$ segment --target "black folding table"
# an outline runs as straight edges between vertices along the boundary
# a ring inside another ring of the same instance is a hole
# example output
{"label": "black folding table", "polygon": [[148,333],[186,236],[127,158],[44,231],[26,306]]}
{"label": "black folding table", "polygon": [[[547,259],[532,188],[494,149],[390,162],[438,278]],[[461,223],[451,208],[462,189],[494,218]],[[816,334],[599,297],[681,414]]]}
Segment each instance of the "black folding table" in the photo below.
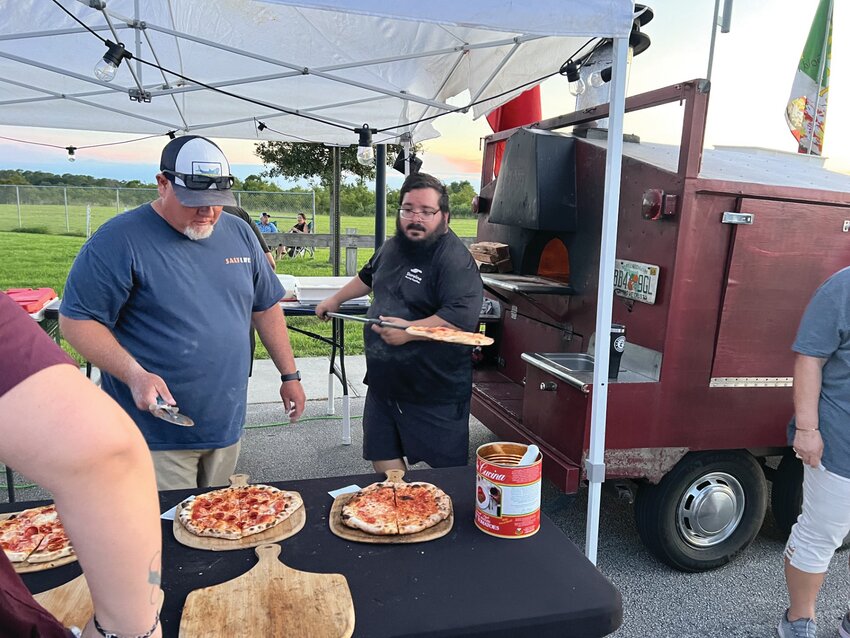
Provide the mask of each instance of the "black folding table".
{"label": "black folding table", "polygon": [[[485,534],[474,526],[475,471],[470,467],[409,471],[405,479],[433,482],[452,497],[455,521],[448,535],[428,542],[408,544],[365,544],[340,539],[329,530],[328,518],[333,499],[326,492],[355,483],[362,487],[382,478],[375,474],[281,482],[272,485],[301,492],[308,516],[305,527],[292,537],[281,542],[280,560],[292,568],[310,572],[343,574],[348,582],[355,608],[355,636],[364,638],[417,637],[449,637],[514,638],[522,636],[591,638],[612,633],[622,624],[621,595],[547,516],[542,515],[539,533],[523,539],[501,539]],[[165,600],[161,615],[165,636],[177,636],[183,602],[192,590],[222,583],[247,572],[257,561],[253,549],[218,552],[193,549],[179,544],[173,536],[172,521],[163,521],[163,585]],[[35,593],[66,583],[80,573],[77,563],[22,577]],[[160,493],[162,512],[170,508],[194,491],[184,490]],[[4,504],[0,511],[11,511],[16,507]]]}

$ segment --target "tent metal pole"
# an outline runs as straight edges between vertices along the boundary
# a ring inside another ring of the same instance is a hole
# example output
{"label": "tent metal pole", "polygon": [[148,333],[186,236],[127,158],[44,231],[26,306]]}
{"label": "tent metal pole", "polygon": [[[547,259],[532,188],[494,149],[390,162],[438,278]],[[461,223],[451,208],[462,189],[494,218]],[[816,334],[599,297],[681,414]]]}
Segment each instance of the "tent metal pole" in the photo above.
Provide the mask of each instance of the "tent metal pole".
{"label": "tent metal pole", "polygon": [[593,390],[591,404],[591,426],[589,451],[585,464],[589,486],[585,555],[595,566],[597,559],[601,486],[605,478],[604,452],[608,393],[608,374],[613,296],[614,263],[616,254],[623,141],[623,130],[628,38],[614,38],[613,65],[603,207],[602,234],[600,250],[599,280],[595,334]]}
{"label": "tent metal pole", "polygon": [[384,242],[386,236],[387,196],[386,188],[387,152],[387,148],[386,144],[378,144],[376,147],[376,183],[375,187],[376,199],[375,236],[374,242],[376,252]]}

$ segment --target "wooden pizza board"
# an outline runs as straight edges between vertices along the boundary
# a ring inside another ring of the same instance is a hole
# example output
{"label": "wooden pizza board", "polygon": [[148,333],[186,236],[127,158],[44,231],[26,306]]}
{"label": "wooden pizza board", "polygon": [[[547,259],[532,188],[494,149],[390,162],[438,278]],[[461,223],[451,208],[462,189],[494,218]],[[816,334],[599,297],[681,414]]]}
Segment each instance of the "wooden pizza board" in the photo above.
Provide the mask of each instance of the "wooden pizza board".
{"label": "wooden pizza board", "polygon": [[76,626],[82,629],[93,614],[93,604],[84,574],[76,578],[56,588],[34,595],[35,600],[43,607],[53,615],[66,627]]}
{"label": "wooden pizza board", "polygon": [[[38,572],[69,564],[78,560],[74,552],[71,555],[51,561],[40,563],[30,563],[28,562],[12,563],[15,572],[20,573],[29,573]],[[10,513],[0,514],[0,521],[6,520],[21,513],[22,512],[14,512]]]}
{"label": "wooden pizza board", "polygon": [[[306,522],[306,510],[302,500],[302,505],[285,520],[277,525],[262,532],[235,540],[211,537],[198,536],[189,532],[180,522],[179,518],[182,508],[178,503],[173,523],[173,532],[176,540],[182,544],[194,548],[215,551],[239,550],[280,541],[295,535],[303,528]],[[249,476],[245,474],[235,474],[230,477],[230,486],[235,487],[247,486]],[[300,493],[293,492],[301,498]]]}
{"label": "wooden pizza board", "polygon": [[[85,576],[84,574],[62,585],[47,591],[34,595],[34,599],[62,623],[66,627],[74,626],[83,629],[94,613],[93,604]],[[164,599],[161,592],[160,605],[160,610]]]}
{"label": "wooden pizza board", "polygon": [[[384,535],[376,535],[367,533],[361,530],[346,526],[342,521],[342,507],[354,496],[354,492],[338,496],[334,501],[329,516],[329,522],[330,530],[337,536],[347,540],[366,543],[385,544],[398,544],[423,542],[433,540],[446,535],[452,529],[454,520],[453,510],[446,519],[434,526],[414,534]],[[388,470],[386,473],[388,482],[403,483],[404,470]]]}
{"label": "wooden pizza board", "polygon": [[267,544],[256,548],[259,563],[245,574],[221,584],[193,591],[188,595],[183,610],[179,630],[179,638],[210,638],[238,636],[242,638],[263,638],[288,636],[302,638],[347,638],[352,635],[355,622],[354,607],[347,581],[342,574],[322,574],[297,571],[283,564],[278,558],[281,550],[280,546]]}

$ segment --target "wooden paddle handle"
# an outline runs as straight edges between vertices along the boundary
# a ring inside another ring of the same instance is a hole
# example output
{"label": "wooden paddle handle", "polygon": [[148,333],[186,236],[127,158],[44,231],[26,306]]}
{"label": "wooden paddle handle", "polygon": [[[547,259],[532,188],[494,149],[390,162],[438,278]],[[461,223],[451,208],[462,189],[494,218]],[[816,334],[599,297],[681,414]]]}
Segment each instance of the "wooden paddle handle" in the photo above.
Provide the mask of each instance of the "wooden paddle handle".
{"label": "wooden paddle handle", "polygon": [[386,475],[389,482],[400,483],[404,482],[403,477],[405,473],[404,470],[391,469],[386,471]]}
{"label": "wooden paddle handle", "polygon": [[231,487],[244,487],[248,485],[249,478],[248,474],[241,473],[237,474],[231,475],[229,479]]}
{"label": "wooden paddle handle", "polygon": [[255,548],[255,552],[260,562],[267,561],[277,561],[281,551],[281,546],[278,544],[267,543],[269,544],[260,545]]}

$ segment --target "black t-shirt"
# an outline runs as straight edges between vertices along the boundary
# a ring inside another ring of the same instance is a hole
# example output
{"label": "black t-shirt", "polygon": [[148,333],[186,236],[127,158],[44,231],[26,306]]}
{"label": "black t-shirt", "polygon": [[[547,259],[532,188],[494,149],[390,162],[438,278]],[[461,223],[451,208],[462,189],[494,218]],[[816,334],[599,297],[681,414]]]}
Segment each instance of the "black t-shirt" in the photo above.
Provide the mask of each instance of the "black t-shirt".
{"label": "black t-shirt", "polygon": [[[427,250],[408,251],[396,237],[390,238],[359,272],[360,279],[373,289],[374,299],[368,313],[369,317],[388,316],[411,320],[418,320],[435,314],[464,331],[476,331],[482,302],[482,281],[470,251],[450,229]],[[385,397],[408,402],[446,404],[468,400],[471,394],[472,374],[470,347],[433,341],[413,341],[400,346],[389,346],[367,325],[364,330],[367,367],[367,382],[370,389]]]}

